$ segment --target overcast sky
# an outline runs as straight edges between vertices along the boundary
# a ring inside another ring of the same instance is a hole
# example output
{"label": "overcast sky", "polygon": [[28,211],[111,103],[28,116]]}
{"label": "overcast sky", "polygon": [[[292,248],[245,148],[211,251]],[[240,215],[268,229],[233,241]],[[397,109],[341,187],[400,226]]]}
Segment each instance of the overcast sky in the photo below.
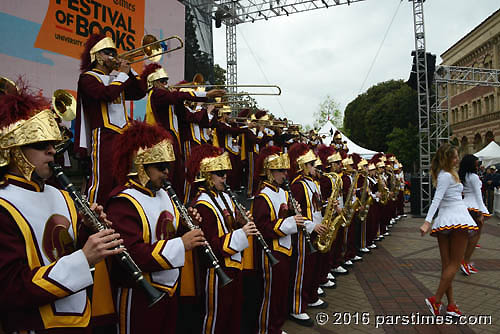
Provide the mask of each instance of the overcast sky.
{"label": "overcast sky", "polygon": [[[328,94],[340,104],[342,112],[348,103],[374,84],[391,79],[408,79],[412,61],[411,52],[414,48],[414,37],[412,4],[406,0],[367,0],[358,3],[315,10],[253,23],[245,23],[237,26],[238,84],[278,84],[283,91],[280,97],[256,97],[260,105],[279,117],[286,117],[302,124],[313,124],[312,114]],[[439,55],[446,50],[500,7],[498,0],[427,0],[424,5],[424,16],[427,51],[438,55],[437,64],[441,62]],[[214,62],[226,68],[225,25],[218,29],[214,28]],[[368,72],[396,10],[396,16],[368,78]]]}

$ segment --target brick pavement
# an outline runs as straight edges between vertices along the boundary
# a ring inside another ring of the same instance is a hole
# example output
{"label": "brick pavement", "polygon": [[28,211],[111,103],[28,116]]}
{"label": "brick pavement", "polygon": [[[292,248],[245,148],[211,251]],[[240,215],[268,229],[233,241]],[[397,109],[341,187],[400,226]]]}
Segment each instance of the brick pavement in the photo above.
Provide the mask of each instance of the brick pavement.
{"label": "brick pavement", "polygon": [[[481,248],[476,249],[473,259],[479,269],[479,273],[469,277],[457,272],[453,285],[455,297],[463,314],[469,316],[470,321],[492,322],[491,324],[445,325],[422,324],[422,321],[430,321],[429,312],[424,302],[424,298],[433,295],[439,282],[441,265],[437,240],[431,236],[421,237],[417,229],[424,219],[408,217],[402,220],[391,229],[391,236],[385,238],[372,253],[365,255],[363,261],[355,264],[351,269],[349,275],[337,277],[337,289],[326,291],[327,295],[324,299],[329,303],[328,309],[308,312],[312,317],[323,310],[328,316],[330,321],[321,326],[316,323],[313,328],[302,327],[288,320],[283,328],[288,334],[309,333],[418,333],[422,334],[427,333],[500,333],[500,224],[500,219],[492,218],[486,222],[480,241]],[[406,319],[409,324],[413,316],[421,321],[419,325],[402,324]],[[488,316],[478,320],[476,315]],[[398,314],[409,318],[396,318]],[[377,322],[386,322],[376,327]]]}

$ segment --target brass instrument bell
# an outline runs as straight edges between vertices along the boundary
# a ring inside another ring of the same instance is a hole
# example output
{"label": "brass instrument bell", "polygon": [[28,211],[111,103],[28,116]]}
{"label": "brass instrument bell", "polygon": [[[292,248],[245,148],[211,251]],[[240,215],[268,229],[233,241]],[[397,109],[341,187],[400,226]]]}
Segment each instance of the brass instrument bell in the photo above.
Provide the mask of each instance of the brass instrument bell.
{"label": "brass instrument bell", "polygon": [[67,91],[62,89],[58,89],[53,93],[52,100],[52,107],[55,112],[62,120],[66,121],[70,121],[76,118],[76,105],[77,107],[76,99]]}

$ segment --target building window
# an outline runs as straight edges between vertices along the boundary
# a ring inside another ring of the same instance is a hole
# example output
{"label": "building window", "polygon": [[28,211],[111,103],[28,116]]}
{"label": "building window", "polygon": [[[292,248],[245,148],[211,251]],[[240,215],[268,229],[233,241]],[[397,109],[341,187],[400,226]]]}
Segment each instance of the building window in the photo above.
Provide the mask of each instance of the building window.
{"label": "building window", "polygon": [[490,100],[489,98],[490,104],[490,109],[489,107],[490,113],[496,112],[495,111],[495,105],[494,101],[495,103],[494,95],[490,95]]}
{"label": "building window", "polygon": [[475,100],[472,104],[472,107],[473,117],[476,117],[477,115],[477,104]]}
{"label": "building window", "polygon": [[477,101],[477,107],[478,115],[479,117],[482,113],[482,101],[480,100]]}
{"label": "building window", "polygon": [[486,114],[489,113],[489,97],[487,96],[484,98],[485,102],[485,112]]}

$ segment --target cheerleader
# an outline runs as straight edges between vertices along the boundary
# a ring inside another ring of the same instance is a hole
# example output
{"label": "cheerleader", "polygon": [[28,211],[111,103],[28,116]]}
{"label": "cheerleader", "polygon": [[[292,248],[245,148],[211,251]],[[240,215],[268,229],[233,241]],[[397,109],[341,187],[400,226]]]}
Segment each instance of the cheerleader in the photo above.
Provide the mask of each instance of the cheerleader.
{"label": "cheerleader", "polygon": [[[470,232],[478,231],[477,225],[469,214],[466,206],[462,199],[463,186],[456,171],[458,163],[458,153],[455,147],[446,143],[440,146],[432,160],[431,169],[431,174],[436,190],[433,200],[424,223],[420,228],[422,236],[430,231],[431,236],[437,237],[439,246],[442,265],[442,270],[439,285],[435,295],[424,299],[431,312],[435,316],[440,314],[442,305],[441,300],[445,293],[447,297],[448,303],[446,314],[453,316],[460,316],[461,314],[453,298],[452,281],[464,256]],[[439,214],[432,224],[430,224],[438,208]]]}
{"label": "cheerleader", "polygon": [[464,274],[468,276],[472,273],[477,273],[477,269],[475,268],[474,264],[470,262],[471,257],[479,240],[482,227],[484,222],[484,218],[491,216],[483,202],[481,193],[482,183],[477,173],[479,162],[478,157],[467,153],[461,160],[458,173],[463,186],[464,202],[469,211],[470,214],[478,226],[479,230],[473,237],[469,238],[464,258],[460,266],[460,268]]}

